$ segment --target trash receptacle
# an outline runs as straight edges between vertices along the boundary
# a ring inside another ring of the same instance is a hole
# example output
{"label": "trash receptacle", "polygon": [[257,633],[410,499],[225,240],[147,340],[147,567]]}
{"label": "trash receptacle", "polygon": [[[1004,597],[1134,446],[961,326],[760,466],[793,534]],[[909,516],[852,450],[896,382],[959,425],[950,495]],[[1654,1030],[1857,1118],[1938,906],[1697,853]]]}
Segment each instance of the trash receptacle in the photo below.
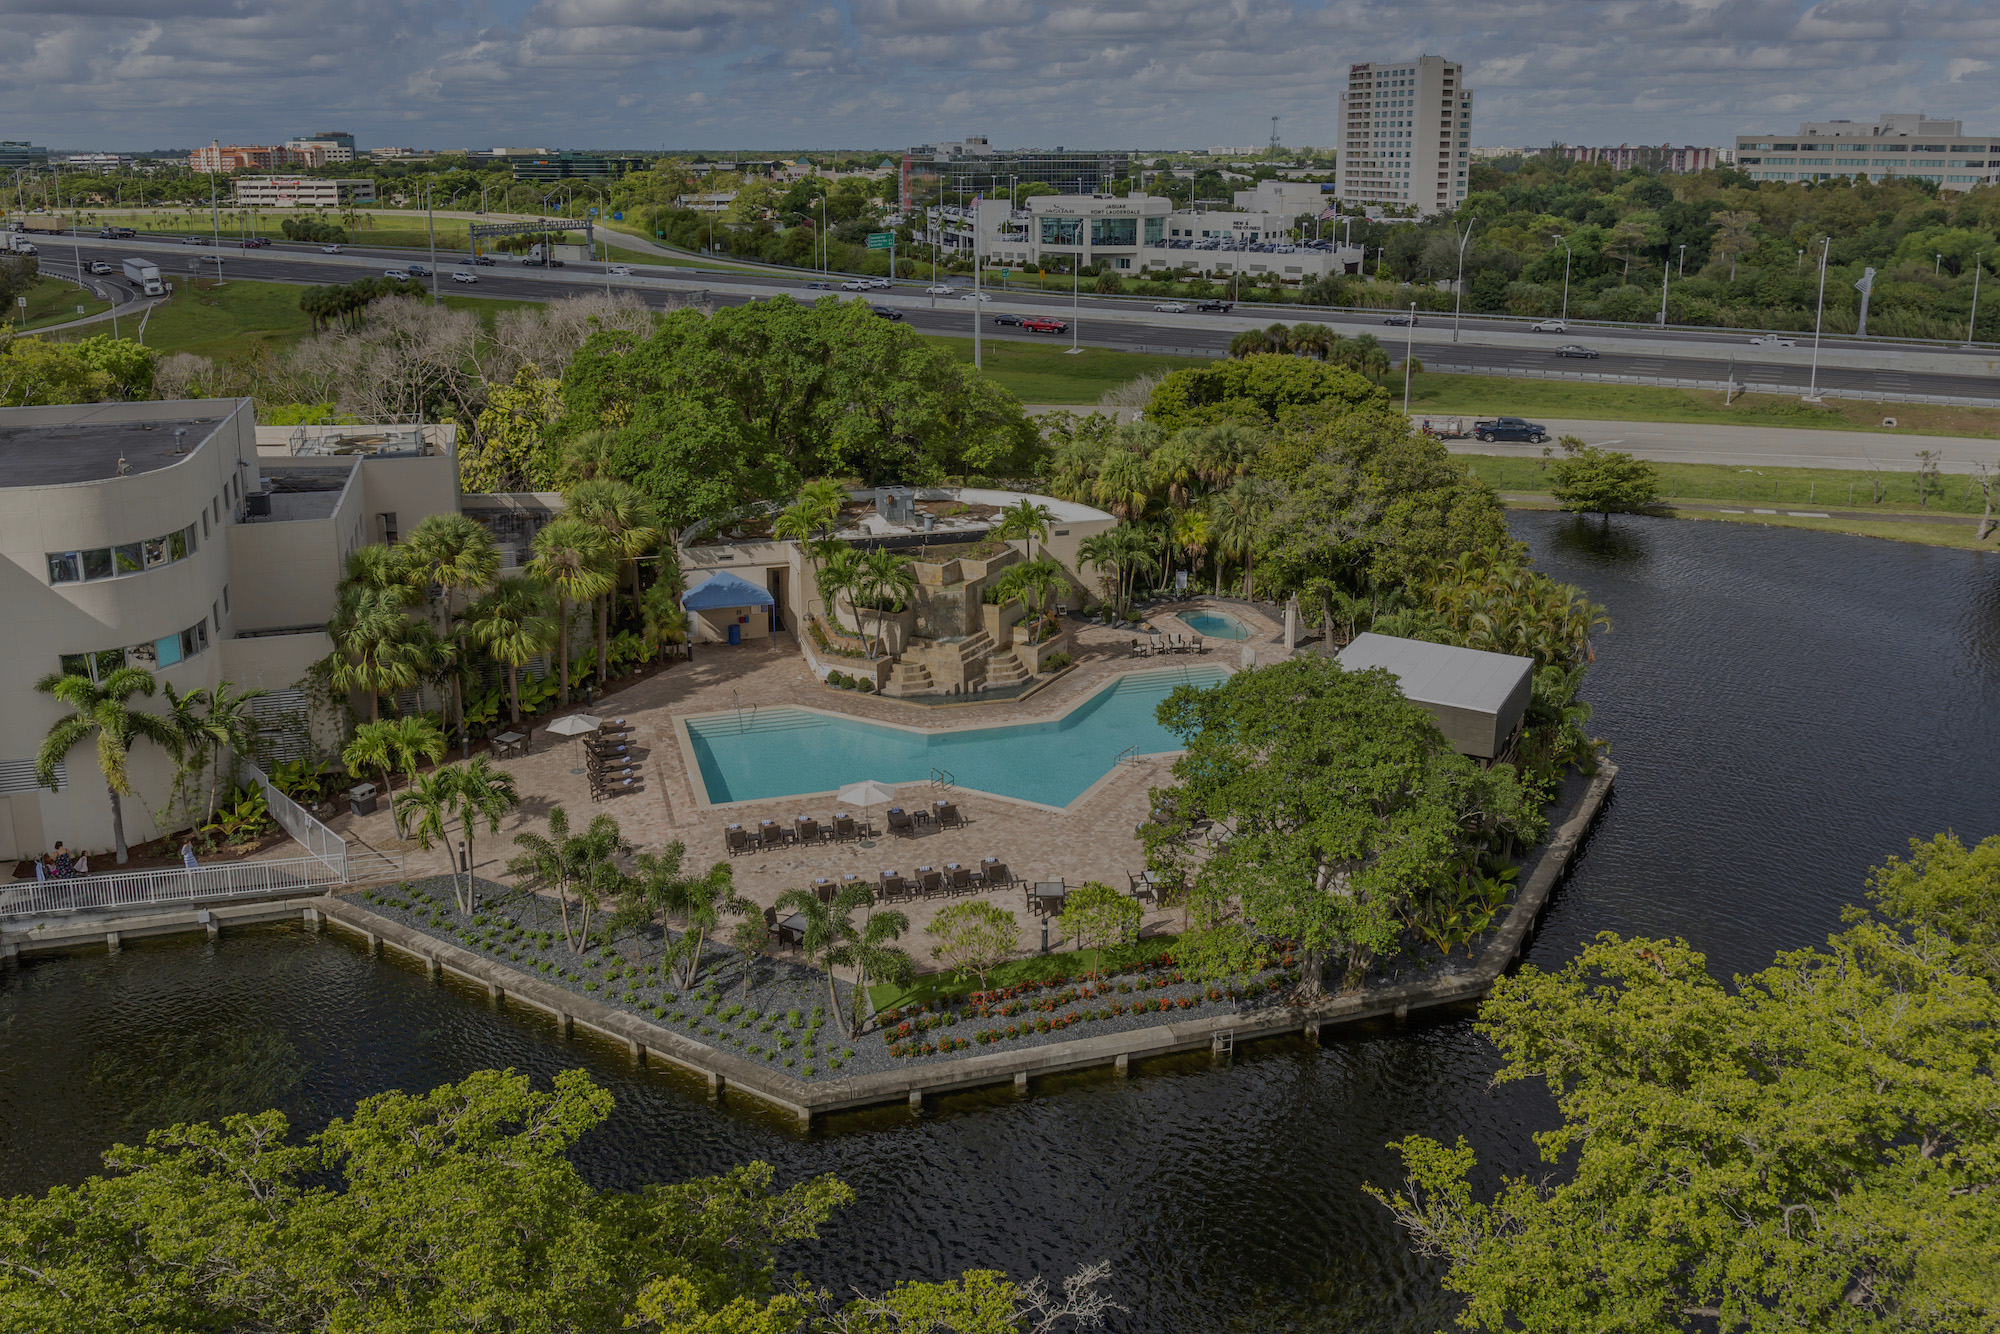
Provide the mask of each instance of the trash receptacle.
{"label": "trash receptacle", "polygon": [[742,628],[740,623],[733,623],[728,626],[727,639],[730,645],[740,645],[742,641]]}
{"label": "trash receptacle", "polygon": [[371,783],[363,783],[350,788],[347,793],[352,813],[357,816],[372,815],[377,808],[376,786]]}

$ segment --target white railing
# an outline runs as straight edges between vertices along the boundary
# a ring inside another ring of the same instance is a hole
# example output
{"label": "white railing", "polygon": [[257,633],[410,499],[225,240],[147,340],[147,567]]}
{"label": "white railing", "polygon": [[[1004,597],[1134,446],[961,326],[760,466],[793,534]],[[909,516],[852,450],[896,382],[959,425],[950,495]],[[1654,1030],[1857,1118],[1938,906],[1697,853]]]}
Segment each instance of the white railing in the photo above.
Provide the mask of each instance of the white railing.
{"label": "white railing", "polygon": [[0,887],[0,917],[154,905],[168,905],[241,896],[307,893],[347,882],[345,868],[314,857],[280,860],[239,862],[188,869],[179,867],[12,883]]}
{"label": "white railing", "polygon": [[337,875],[345,876],[348,847],[344,839],[311,815],[275,786],[257,766],[247,760],[239,760],[239,767],[264,791],[271,816],[292,838],[303,846],[308,854],[322,862]]}

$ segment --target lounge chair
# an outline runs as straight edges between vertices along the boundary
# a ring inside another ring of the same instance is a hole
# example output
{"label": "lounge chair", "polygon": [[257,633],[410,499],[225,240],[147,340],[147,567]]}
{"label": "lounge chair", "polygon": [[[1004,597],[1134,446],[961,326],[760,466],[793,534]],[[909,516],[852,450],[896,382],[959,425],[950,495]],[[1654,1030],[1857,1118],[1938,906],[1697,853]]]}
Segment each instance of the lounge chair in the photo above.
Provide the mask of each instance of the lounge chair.
{"label": "lounge chair", "polygon": [[829,878],[818,878],[813,881],[811,888],[814,895],[819,901],[825,904],[830,904],[838,894],[838,887],[834,881]]}
{"label": "lounge chair", "polygon": [[1191,640],[1190,649],[1192,653],[1199,654],[1204,651],[1204,641],[1202,635],[1194,635]]}
{"label": "lounge chair", "polygon": [[891,807],[887,813],[887,821],[890,833],[908,836],[915,836],[917,832],[915,824],[910,815],[901,808]]}
{"label": "lounge chair", "polygon": [[982,864],[979,882],[988,888],[1009,887],[1013,884],[1014,880],[1007,864],[996,859],[986,859]]}
{"label": "lounge chair", "polygon": [[814,818],[801,816],[794,820],[794,835],[799,843],[818,843],[822,837],[818,821]]}
{"label": "lounge chair", "polygon": [[762,847],[772,847],[782,845],[790,836],[790,831],[773,821],[762,821],[759,826],[759,836]]}
{"label": "lounge chair", "polygon": [[878,892],[883,901],[893,901],[900,898],[909,897],[910,893],[904,877],[898,872],[885,871],[879,874]]}
{"label": "lounge chair", "polygon": [[940,801],[934,803],[934,818],[938,827],[964,827],[965,820],[952,801]]}
{"label": "lounge chair", "polygon": [[953,894],[965,894],[973,891],[972,871],[958,864],[950,864],[945,868],[948,877],[947,890]]}
{"label": "lounge chair", "polygon": [[740,826],[732,825],[726,829],[725,834],[727,851],[732,855],[747,851],[749,847],[749,833]]}
{"label": "lounge chair", "polygon": [[944,876],[934,868],[920,867],[917,870],[917,890],[923,897],[930,897],[942,894],[944,889]]}
{"label": "lounge chair", "polygon": [[844,813],[837,813],[833,820],[833,837],[835,841],[844,841],[858,836],[854,818]]}

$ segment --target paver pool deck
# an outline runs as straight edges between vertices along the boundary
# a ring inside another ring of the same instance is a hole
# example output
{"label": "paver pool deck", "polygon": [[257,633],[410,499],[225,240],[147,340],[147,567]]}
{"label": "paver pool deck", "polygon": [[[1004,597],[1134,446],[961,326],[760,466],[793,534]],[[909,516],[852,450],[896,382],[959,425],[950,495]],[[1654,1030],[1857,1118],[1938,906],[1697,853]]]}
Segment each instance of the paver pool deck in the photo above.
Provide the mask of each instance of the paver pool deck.
{"label": "paver pool deck", "polygon": [[[1132,655],[1132,632],[1072,623],[1076,667],[1024,700],[923,706],[829,688],[815,679],[789,633],[744,646],[699,645],[691,663],[682,663],[604,698],[587,709],[594,717],[621,717],[637,729],[632,748],[643,777],[636,791],[602,802],[590,801],[580,743],[536,732],[531,755],[494,762],[514,775],[522,802],[492,835],[481,828],[475,842],[476,873],[499,880],[518,832],[546,829],[549,808],[564,805],[575,829],[600,812],[611,815],[637,850],[658,852],[677,839],[685,844],[689,867],[730,862],[738,892],[762,907],[820,877],[859,876],[872,886],[878,873],[999,858],[1022,880],[1102,881],[1122,891],[1145,863],[1133,831],[1148,815],[1148,789],[1170,783],[1170,757],[1126,761],[1086,796],[1059,812],[980,795],[977,773],[959,773],[957,797],[967,827],[888,837],[881,807],[862,811],[882,833],[869,848],[854,842],[783,846],[729,857],[724,846],[724,826],[832,814],[831,799],[787,797],[707,809],[675,733],[674,718],[755,706],[805,706],[874,721],[933,728],[980,728],[1048,720],[1090,697],[1121,672],[1179,666],[1237,668],[1247,647],[1260,664],[1283,659],[1277,626],[1256,610],[1232,601],[1225,609],[1256,632],[1252,639],[1213,644],[1206,653],[1142,659]],[[381,850],[405,850],[408,877],[447,872],[445,845],[425,851],[397,837],[385,802],[373,816],[340,815],[328,823],[339,833]],[[929,967],[928,925],[937,912],[962,897],[900,902],[913,927],[902,944]],[[1040,948],[1041,922],[1028,914],[1021,887],[981,895],[1018,916],[1022,951]],[[899,788],[902,805],[928,805],[933,793],[915,782]],[[1143,925],[1152,929],[1178,915],[1155,910]],[[857,771],[846,782],[874,777]]]}

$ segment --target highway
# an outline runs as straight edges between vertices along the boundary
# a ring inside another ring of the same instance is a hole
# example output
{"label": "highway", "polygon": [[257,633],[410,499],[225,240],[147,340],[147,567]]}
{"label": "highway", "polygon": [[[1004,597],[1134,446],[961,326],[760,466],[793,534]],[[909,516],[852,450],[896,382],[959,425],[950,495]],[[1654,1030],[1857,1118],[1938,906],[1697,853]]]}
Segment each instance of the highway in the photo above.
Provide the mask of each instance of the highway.
{"label": "highway", "polygon": [[[2000,401],[2000,352],[1844,340],[1823,345],[1814,368],[1810,337],[1791,349],[1752,348],[1748,339],[1714,332],[1600,328],[1554,336],[1525,333],[1519,324],[1466,318],[1459,341],[1452,341],[1449,316],[1424,315],[1414,332],[1357,315],[1287,311],[1288,321],[1311,313],[1342,334],[1373,333],[1397,359],[1407,347],[1426,368],[1584,376],[1591,374],[1768,386],[1804,392],[1810,384],[1850,396],[1938,395]],[[632,265],[630,276],[609,275],[601,263],[573,263],[552,271],[505,258],[477,270],[477,284],[455,283],[449,272],[465,255],[439,250],[437,289],[472,296],[535,301],[584,292],[625,291],[659,309],[702,289],[715,305],[735,305],[784,293],[810,300],[827,294],[804,289],[817,274]],[[429,259],[422,251],[354,246],[328,256],[313,245],[280,243],[260,250],[156,240],[107,241],[88,234],[75,239],[35,236],[45,270],[73,274],[75,257],[118,265],[129,256],[157,263],[166,281],[216,269],[200,257],[220,252],[224,277],[305,284],[343,283]],[[1277,312],[1219,315],[1157,313],[1149,300],[1095,298],[1080,302],[1041,293],[996,290],[984,304],[983,336],[996,340],[1068,344],[1071,335],[1030,334],[991,322],[1001,311],[1074,319],[1079,346],[1217,356],[1237,333],[1272,322]],[[895,288],[867,293],[874,303],[898,309],[910,325],[924,333],[971,336],[972,302],[924,295],[922,283],[899,282]],[[88,280],[106,297],[136,297],[120,273]],[[1558,358],[1553,348],[1572,341],[1601,352],[1592,360]]]}

